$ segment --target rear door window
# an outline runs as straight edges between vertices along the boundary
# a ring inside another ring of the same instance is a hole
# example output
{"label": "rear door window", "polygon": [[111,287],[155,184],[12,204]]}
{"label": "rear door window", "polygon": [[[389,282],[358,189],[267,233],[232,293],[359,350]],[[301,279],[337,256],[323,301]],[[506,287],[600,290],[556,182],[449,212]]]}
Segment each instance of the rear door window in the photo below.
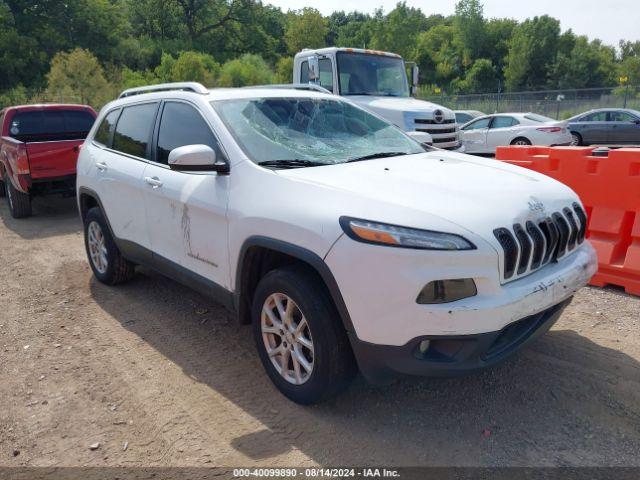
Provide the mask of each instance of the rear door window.
{"label": "rear door window", "polygon": [[118,121],[114,134],[112,148],[120,152],[141,158],[148,159],[148,148],[157,108],[158,103],[147,103],[124,108],[122,113]]}
{"label": "rear door window", "polygon": [[9,135],[17,140],[25,142],[39,142],[73,140],[80,140],[86,137],[94,122],[94,117],[90,112],[81,110],[38,110],[18,112],[11,118],[9,129]]}
{"label": "rear door window", "polygon": [[157,163],[168,164],[168,158],[171,151],[176,148],[183,146],[200,144],[209,146],[215,151],[218,158],[222,155],[216,139],[209,126],[199,112],[193,107],[187,104],[180,102],[167,102],[164,106],[158,135],[156,159]]}
{"label": "rear door window", "polygon": [[512,117],[495,117],[491,125],[492,130],[493,129],[502,128],[506,128],[511,127],[518,124],[517,120],[516,120]]}

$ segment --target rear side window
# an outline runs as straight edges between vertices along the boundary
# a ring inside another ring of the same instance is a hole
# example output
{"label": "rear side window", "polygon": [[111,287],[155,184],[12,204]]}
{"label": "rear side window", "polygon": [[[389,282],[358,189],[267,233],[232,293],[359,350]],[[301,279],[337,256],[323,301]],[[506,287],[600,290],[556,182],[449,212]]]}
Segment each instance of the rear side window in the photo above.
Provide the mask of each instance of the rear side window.
{"label": "rear side window", "polygon": [[131,106],[124,109],[119,119],[114,133],[113,144],[112,148],[120,152],[142,158],[147,158],[147,149],[154,120],[157,108],[157,103],[144,104]]}
{"label": "rear side window", "polygon": [[94,122],[94,117],[90,112],[81,110],[43,110],[39,111],[31,111],[17,112],[11,119],[9,127],[9,135],[17,140],[25,142],[38,142],[72,140],[80,140],[86,137]]}
{"label": "rear side window", "polygon": [[196,109],[184,103],[176,102],[167,102],[164,106],[158,136],[156,161],[163,164],[167,164],[169,153],[174,149],[182,146],[200,144],[210,146],[215,152],[219,159],[222,155],[216,139],[207,123]]}
{"label": "rear side window", "polygon": [[111,137],[111,133],[114,125],[120,112],[119,109],[108,113],[103,120],[100,125],[94,136],[94,141],[101,144],[105,146],[110,146],[109,142]]}
{"label": "rear side window", "polygon": [[500,128],[507,128],[518,124],[519,122],[513,118],[511,117],[495,117],[491,126],[491,128],[495,129]]}

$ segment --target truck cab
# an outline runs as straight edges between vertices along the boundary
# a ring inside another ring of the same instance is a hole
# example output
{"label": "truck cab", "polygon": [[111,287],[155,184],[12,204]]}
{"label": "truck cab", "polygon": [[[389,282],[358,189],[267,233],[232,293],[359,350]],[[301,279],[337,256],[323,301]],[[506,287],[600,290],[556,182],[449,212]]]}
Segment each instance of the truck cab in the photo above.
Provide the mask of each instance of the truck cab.
{"label": "truck cab", "polygon": [[[402,57],[394,53],[362,49],[332,47],[314,50],[304,49],[294,57],[293,83],[313,83],[321,86],[335,94],[344,96],[358,105],[379,115],[402,129],[422,143],[429,144],[442,149],[457,150],[461,148],[458,125],[453,111],[439,105],[411,97],[416,92],[418,80],[418,69],[416,65],[404,61]],[[411,86],[407,77],[407,66],[411,71]]]}

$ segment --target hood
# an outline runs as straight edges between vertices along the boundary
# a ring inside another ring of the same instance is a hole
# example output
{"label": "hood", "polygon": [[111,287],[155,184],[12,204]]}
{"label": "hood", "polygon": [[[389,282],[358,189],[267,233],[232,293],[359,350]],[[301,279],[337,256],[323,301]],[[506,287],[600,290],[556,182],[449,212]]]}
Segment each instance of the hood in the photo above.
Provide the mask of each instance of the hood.
{"label": "hood", "polygon": [[[575,193],[565,185],[538,173],[491,159],[483,159],[446,151],[437,151],[421,154],[328,166],[277,171],[280,176],[309,184],[308,192],[311,200],[325,202],[325,207],[339,210],[338,214],[411,227],[438,230],[446,228],[452,233],[472,232],[497,246],[492,230],[501,227],[511,227],[515,223],[535,222],[579,200]],[[323,195],[316,187],[330,190],[330,195]]]}
{"label": "hood", "polygon": [[388,113],[394,112],[398,112],[418,118],[423,117],[423,118],[432,119],[436,110],[440,110],[443,114],[443,119],[456,119],[453,111],[449,109],[431,102],[420,100],[410,97],[369,96],[348,96],[347,98],[357,104],[384,116]]}

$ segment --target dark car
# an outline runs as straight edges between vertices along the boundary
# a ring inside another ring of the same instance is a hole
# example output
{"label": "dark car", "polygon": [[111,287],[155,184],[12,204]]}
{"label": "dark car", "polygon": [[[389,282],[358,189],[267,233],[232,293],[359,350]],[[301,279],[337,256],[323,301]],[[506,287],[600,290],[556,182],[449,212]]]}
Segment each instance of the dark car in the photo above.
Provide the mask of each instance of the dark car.
{"label": "dark car", "polygon": [[583,145],[602,144],[606,145],[633,144],[640,145],[640,112],[630,109],[598,109],[583,113],[568,120],[568,126],[573,138],[572,145]]}

